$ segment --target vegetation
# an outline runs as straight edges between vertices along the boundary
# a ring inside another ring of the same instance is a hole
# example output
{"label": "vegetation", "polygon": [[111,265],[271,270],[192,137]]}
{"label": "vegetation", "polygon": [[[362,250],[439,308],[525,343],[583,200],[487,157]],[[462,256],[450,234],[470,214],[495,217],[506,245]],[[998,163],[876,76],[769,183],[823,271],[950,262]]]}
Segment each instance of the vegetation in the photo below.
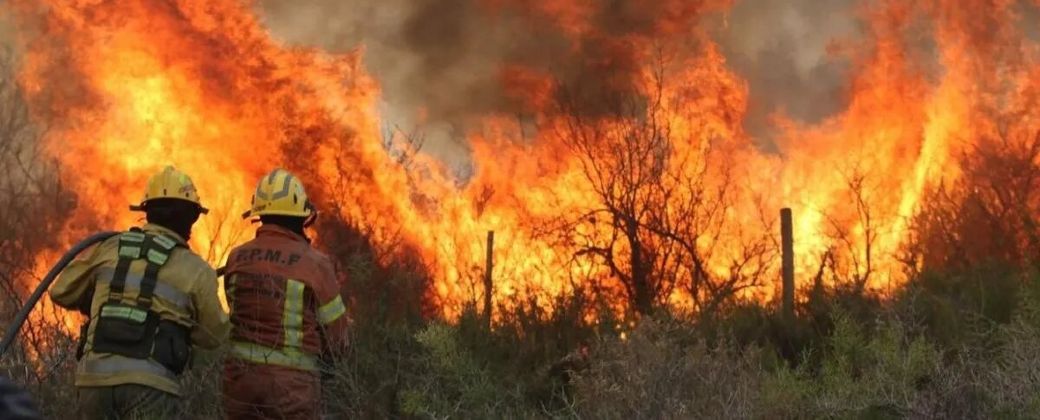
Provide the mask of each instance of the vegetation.
{"label": "vegetation", "polygon": [[[681,318],[660,310],[629,327],[605,318],[595,323],[582,322],[582,310],[590,303],[575,295],[551,315],[531,305],[511,312],[490,332],[477,312],[471,309],[455,324],[379,315],[356,319],[351,353],[328,368],[324,379],[327,411],[343,417],[468,418],[506,417],[511,418],[845,418],[1026,417],[1040,409],[1040,361],[1034,354],[1040,343],[1040,275],[1033,271],[990,268],[961,272],[931,273],[916,279],[887,300],[851,294],[839,287],[815,292],[800,308],[796,322],[785,325],[770,305],[740,304],[709,320]],[[41,361],[45,375],[14,375],[32,391],[49,418],[73,413],[71,341],[55,331],[54,344]],[[220,354],[204,354],[184,380],[188,381],[187,409],[199,418],[219,417]],[[384,299],[359,302],[358,313],[378,314],[375,308],[395,306],[390,295]],[[351,266],[353,276],[366,276],[363,263]],[[405,273],[393,281],[412,282]]]}

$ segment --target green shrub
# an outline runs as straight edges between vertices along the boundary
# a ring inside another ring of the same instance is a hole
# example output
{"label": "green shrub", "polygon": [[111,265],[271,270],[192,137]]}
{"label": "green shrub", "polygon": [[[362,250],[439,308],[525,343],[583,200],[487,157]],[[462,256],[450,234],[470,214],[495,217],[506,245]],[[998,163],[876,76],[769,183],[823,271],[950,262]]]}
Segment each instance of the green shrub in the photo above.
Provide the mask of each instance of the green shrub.
{"label": "green shrub", "polygon": [[415,336],[423,350],[417,356],[416,371],[412,372],[400,396],[401,411],[407,414],[438,418],[451,417],[455,418],[530,417],[534,415],[523,405],[520,386],[507,378],[496,377],[483,361],[461,343],[457,327],[434,322]]}
{"label": "green shrub", "polygon": [[[1040,275],[1011,269],[934,274],[915,280],[888,299],[840,288],[816,289],[791,323],[777,316],[774,307],[752,302],[735,303],[711,317],[681,318],[663,311],[630,325],[614,318],[595,300],[580,292],[556,299],[547,306],[530,300],[500,307],[492,330],[473,306],[466,307],[458,321],[447,323],[423,316],[420,311],[379,307],[415,290],[408,282],[419,282],[412,271],[379,269],[370,261],[358,257],[347,264],[353,287],[380,289],[382,283],[399,285],[369,292],[354,308],[349,352],[330,362],[323,381],[325,410],[334,418],[992,418],[1024,418],[1040,413],[1040,363],[1035,355],[1040,345]],[[35,395],[49,419],[75,415],[73,340],[59,329],[45,325],[30,325],[31,341],[20,344],[2,367],[35,365],[15,377]],[[220,418],[221,352],[200,352],[192,369],[185,376],[185,409],[199,418]],[[45,350],[35,363],[23,358],[26,345]],[[603,316],[590,323],[592,312]]]}
{"label": "green shrub", "polygon": [[640,323],[627,339],[609,338],[598,343],[592,354],[588,370],[578,376],[576,387],[577,414],[590,418],[745,418],[752,415],[762,376],[753,351],[739,352],[724,342],[710,348],[697,336],[697,332],[673,320],[647,319]]}

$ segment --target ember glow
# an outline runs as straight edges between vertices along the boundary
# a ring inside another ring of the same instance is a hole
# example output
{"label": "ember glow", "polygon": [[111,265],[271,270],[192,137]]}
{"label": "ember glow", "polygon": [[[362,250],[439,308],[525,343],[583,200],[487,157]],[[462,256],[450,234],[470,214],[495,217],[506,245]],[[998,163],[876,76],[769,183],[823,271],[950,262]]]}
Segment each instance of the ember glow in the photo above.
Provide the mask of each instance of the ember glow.
{"label": "ember glow", "polygon": [[[534,295],[543,301],[582,286],[595,288],[618,304],[654,299],[692,310],[705,309],[715,288],[729,287],[740,297],[767,299],[774,295],[779,271],[779,208],[794,208],[798,280],[805,285],[820,272],[827,281],[859,281],[882,293],[906,280],[901,251],[911,235],[910,222],[929,190],[960,179],[959,157],[975,152],[985,137],[1024,143],[1040,129],[1040,42],[1026,35],[1022,8],[1039,6],[1013,1],[949,0],[868,2],[856,9],[864,30],[855,40],[841,40],[833,53],[852,62],[843,108],[820,123],[808,124],[775,114],[776,150],[767,150],[743,128],[749,103],[757,95],[729,65],[706,22],[721,21],[732,4],[726,1],[478,1],[474,7],[488,19],[515,18],[552,35],[555,67],[524,59],[487,64],[502,93],[466,130],[473,172],[464,177],[422,152],[404,164],[396,157],[409,147],[399,136],[384,142],[380,76],[365,71],[365,45],[344,54],[287,46],[270,34],[247,3],[231,0],[112,1],[12,0],[24,53],[20,78],[37,122],[48,128],[44,142],[77,196],[78,218],[68,221],[65,240],[69,244],[96,228],[126,228],[140,216],[125,211],[149,175],[169,163],[192,175],[210,212],[195,229],[192,247],[217,266],[231,247],[251,237],[251,226],[240,218],[258,176],[279,165],[299,172],[324,210],[363,229],[386,258],[405,248],[418,251],[434,283],[428,295],[446,317],[455,316],[465,302],[480,299],[486,231],[495,230],[495,299],[501,303]],[[627,268],[635,257],[648,267],[653,297],[611,280],[639,276]],[[55,258],[41,253],[41,268]]]}

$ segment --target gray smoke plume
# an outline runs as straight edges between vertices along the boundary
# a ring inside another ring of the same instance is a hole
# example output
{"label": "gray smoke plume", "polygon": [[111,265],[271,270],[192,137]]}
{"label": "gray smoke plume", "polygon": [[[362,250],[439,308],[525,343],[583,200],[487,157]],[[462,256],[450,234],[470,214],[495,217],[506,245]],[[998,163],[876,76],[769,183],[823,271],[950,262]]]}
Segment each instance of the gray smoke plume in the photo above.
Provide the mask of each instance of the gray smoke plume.
{"label": "gray smoke plume", "polygon": [[[516,63],[549,71],[566,82],[592,90],[624,89],[623,73],[636,64],[608,38],[631,34],[652,35],[661,30],[654,22],[670,18],[677,27],[705,22],[715,28],[712,36],[720,43],[732,68],[749,82],[752,94],[746,129],[764,144],[769,144],[769,115],[779,110],[798,120],[813,123],[835,112],[842,105],[842,89],[847,78],[848,64],[827,55],[827,45],[834,39],[854,36],[857,31],[853,0],[740,0],[726,14],[702,13],[700,1],[671,1],[673,7],[659,6],[669,1],[641,3],[605,0],[598,2],[593,22],[606,39],[583,39],[578,55],[567,50],[566,37],[544,19],[530,18],[533,12],[517,1],[493,15],[478,0],[360,0],[347,3],[333,0],[299,0],[292,2],[261,0],[257,8],[274,35],[287,43],[319,47],[331,51],[344,51],[363,45],[366,63],[383,86],[388,118],[406,127],[417,123],[420,110],[425,117],[426,151],[449,160],[466,150],[461,136],[470,122],[490,112],[512,111],[512,104],[503,92],[499,73],[504,64]],[[612,54],[611,69],[594,68],[585,58],[605,54]],[[622,75],[621,81],[605,75]]]}
{"label": "gray smoke plume", "polygon": [[843,94],[849,75],[850,63],[827,53],[829,43],[858,36],[860,28],[855,13],[856,0],[744,0],[737,3],[729,13],[727,27],[716,32],[716,38],[722,47],[731,68],[749,83],[750,96],[745,128],[764,146],[771,142],[770,115],[779,111],[796,120],[808,123],[817,122],[841,109],[845,99]]}
{"label": "gray smoke plume", "polygon": [[[445,160],[462,163],[467,155],[463,131],[474,119],[489,112],[503,109],[508,104],[502,93],[499,71],[501,64],[520,59],[519,53],[551,54],[552,44],[563,46],[561,40],[551,41],[549,31],[524,26],[520,21],[504,16],[491,19],[471,0],[363,0],[346,3],[332,0],[302,0],[292,2],[260,1],[260,11],[272,33],[288,43],[315,46],[334,52],[342,52],[363,45],[366,65],[382,86],[386,120],[408,131],[420,126],[425,138],[424,151]],[[516,46],[532,45],[543,42],[543,49],[524,49]],[[535,57],[533,61],[548,61],[543,57]]]}
{"label": "gray smoke plume", "polygon": [[[358,0],[348,4],[331,0],[306,0],[291,2],[260,1],[257,8],[271,32],[285,42],[341,52],[363,45],[366,64],[383,86],[387,119],[406,127],[422,122],[427,140],[424,150],[448,160],[466,149],[462,136],[471,123],[490,113],[523,114],[521,105],[503,89],[502,70],[513,64],[552,75],[563,85],[585,93],[622,94],[632,89],[631,76],[639,66],[637,48],[615,41],[630,36],[678,36],[656,23],[664,21],[667,28],[693,27],[705,9],[704,1],[666,0],[639,5],[613,0],[593,1],[591,21],[596,33],[578,41],[575,52],[566,33],[542,14],[535,1],[501,0],[493,7],[483,0]],[[584,97],[577,106],[581,111],[595,113],[600,101]]]}
{"label": "gray smoke plume", "polygon": [[1020,26],[1023,30],[1028,38],[1034,41],[1040,41],[1040,0],[1031,3],[1027,1],[1021,3],[1021,9],[1022,17],[1020,22]]}

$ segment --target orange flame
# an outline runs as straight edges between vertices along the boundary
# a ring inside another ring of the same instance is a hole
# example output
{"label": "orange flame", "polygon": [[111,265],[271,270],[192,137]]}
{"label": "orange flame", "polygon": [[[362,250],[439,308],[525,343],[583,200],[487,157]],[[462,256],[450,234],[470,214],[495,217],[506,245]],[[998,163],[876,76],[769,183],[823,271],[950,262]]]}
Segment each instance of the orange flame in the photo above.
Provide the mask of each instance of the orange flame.
{"label": "orange flame", "polygon": [[[729,67],[710,34],[695,22],[729,6],[729,2],[621,2],[654,20],[621,22],[644,30],[618,34],[598,28],[594,1],[482,1],[490,16],[507,10],[561,29],[572,44],[569,54],[587,54],[582,72],[619,71],[593,88],[635,95],[652,103],[642,116],[581,118],[582,109],[560,107],[561,92],[583,86],[567,86],[547,70],[519,63],[503,63],[498,76],[506,91],[532,119],[518,123],[512,115],[486,115],[468,135],[475,171],[462,183],[439,162],[421,154],[406,167],[393,160],[378,133],[378,83],[361,69],[362,50],[342,55],[286,47],[273,40],[247,6],[233,0],[130,1],[16,0],[26,52],[21,78],[38,121],[50,128],[44,141],[79,199],[80,216],[68,222],[68,242],[97,226],[125,227],[136,222],[124,205],[135,201],[148,174],[169,163],[191,174],[211,212],[195,230],[192,246],[213,264],[221,264],[229,248],[249,238],[250,227],[235,216],[247,207],[254,179],[275,166],[306,164],[307,186],[341,217],[362,226],[385,253],[398,238],[419,251],[434,281],[433,295],[446,317],[456,315],[464,302],[480,297],[485,231],[495,230],[495,296],[501,303],[520,296],[553,297],[595,280],[616,277],[599,256],[580,252],[608,240],[619,222],[594,216],[604,207],[602,187],[573,143],[575,132],[601,133],[598,153],[612,170],[631,169],[611,154],[632,125],[653,121],[668,129],[670,159],[663,166],[665,193],[649,187],[647,194],[672,194],[657,211],[663,219],[679,219],[689,210],[676,203],[704,204],[699,194],[724,204],[717,212],[698,207],[705,218],[691,244],[703,261],[693,268],[677,243],[651,240],[658,263],[677,266],[665,299],[679,307],[697,307],[679,283],[705,275],[719,278],[762,277],[741,295],[768,299],[778,270],[775,213],[782,205],[794,207],[798,278],[810,279],[830,257],[831,269],[881,291],[905,281],[897,256],[908,237],[909,222],[927,189],[958,179],[957,156],[971,152],[976,138],[998,134],[1009,117],[1018,137],[1040,125],[1035,105],[1040,97],[1039,43],[1024,36],[1013,1],[887,1],[862,9],[867,44],[844,50],[855,64],[846,109],[811,127],[777,114],[780,154],[759,151],[742,127],[748,98],[755,95]],[[922,21],[931,25],[925,37],[932,42],[939,61],[930,67],[927,49],[917,42]],[[563,217],[573,218],[561,235],[544,232]],[[607,293],[619,298],[630,291],[608,281]],[[629,244],[612,248],[622,260],[634,254]]]}

